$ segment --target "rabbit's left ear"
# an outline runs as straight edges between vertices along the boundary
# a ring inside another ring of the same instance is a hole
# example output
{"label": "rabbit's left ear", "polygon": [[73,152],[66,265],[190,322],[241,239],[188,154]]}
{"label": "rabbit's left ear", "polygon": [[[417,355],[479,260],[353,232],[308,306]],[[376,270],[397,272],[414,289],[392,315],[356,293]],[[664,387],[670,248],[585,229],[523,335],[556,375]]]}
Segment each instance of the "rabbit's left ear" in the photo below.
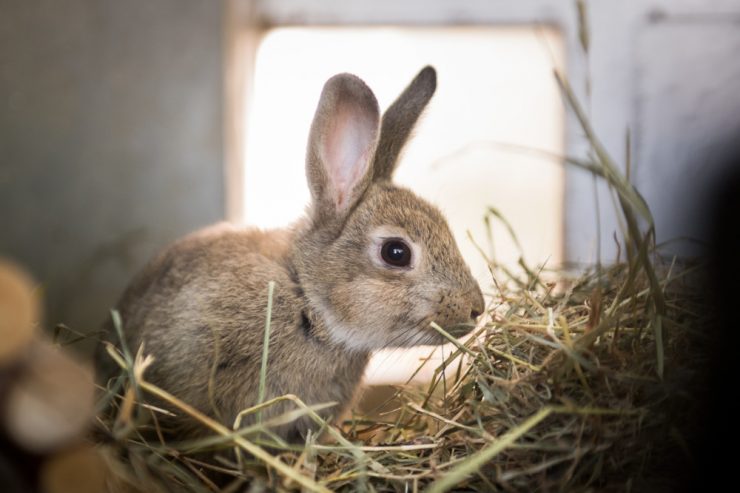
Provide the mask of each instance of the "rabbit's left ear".
{"label": "rabbit's left ear", "polygon": [[381,133],[374,163],[374,180],[390,180],[393,173],[398,163],[399,157],[419,118],[435,93],[437,81],[435,68],[426,65],[417,75],[402,93],[385,112],[382,118]]}
{"label": "rabbit's left ear", "polygon": [[314,221],[326,223],[344,219],[360,199],[371,182],[373,174],[371,166],[377,144],[379,131],[379,110],[376,98],[362,80],[350,74],[340,74],[328,80],[323,89],[311,128],[307,150],[306,173],[313,201]]}

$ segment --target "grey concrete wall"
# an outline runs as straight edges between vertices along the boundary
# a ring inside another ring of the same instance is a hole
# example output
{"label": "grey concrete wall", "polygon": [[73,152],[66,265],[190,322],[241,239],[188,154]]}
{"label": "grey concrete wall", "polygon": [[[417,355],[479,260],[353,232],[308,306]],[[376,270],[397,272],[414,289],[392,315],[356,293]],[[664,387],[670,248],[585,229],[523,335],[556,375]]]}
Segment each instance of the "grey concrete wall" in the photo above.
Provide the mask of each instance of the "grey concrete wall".
{"label": "grey concrete wall", "polygon": [[224,217],[222,93],[222,2],[199,0],[0,0],[0,254],[24,265],[41,282],[47,307],[47,326],[60,321],[82,331],[96,329],[134,272],[159,248],[177,236]]}
{"label": "grey concrete wall", "polygon": [[[710,209],[714,204],[717,187],[729,174],[740,170],[725,169],[729,151],[737,152],[740,138],[740,1],[736,12],[717,16],[706,10],[688,14],[667,12],[643,24],[637,34],[635,119],[637,123],[635,179],[652,208],[655,217],[661,220],[658,231],[658,242],[685,237],[706,239]],[[702,251],[699,244],[683,241],[671,245],[671,251],[683,254],[695,254]]]}

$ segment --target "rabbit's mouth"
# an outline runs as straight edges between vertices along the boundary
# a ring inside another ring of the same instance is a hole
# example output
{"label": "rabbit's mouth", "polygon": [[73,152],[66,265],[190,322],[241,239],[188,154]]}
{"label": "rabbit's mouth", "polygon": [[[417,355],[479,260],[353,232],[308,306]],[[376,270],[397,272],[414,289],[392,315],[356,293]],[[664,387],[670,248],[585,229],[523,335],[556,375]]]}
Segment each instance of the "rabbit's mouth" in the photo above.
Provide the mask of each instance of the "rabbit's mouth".
{"label": "rabbit's mouth", "polygon": [[464,336],[470,333],[475,327],[475,323],[466,322],[468,323],[460,323],[449,326],[445,328],[447,332],[455,338],[459,338]]}

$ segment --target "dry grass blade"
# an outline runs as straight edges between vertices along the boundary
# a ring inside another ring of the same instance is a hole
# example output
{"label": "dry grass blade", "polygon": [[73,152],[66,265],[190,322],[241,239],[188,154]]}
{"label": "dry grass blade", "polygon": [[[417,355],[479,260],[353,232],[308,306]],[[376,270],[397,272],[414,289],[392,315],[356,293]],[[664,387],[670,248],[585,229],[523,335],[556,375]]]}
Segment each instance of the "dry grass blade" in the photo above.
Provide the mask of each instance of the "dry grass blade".
{"label": "dry grass blade", "polygon": [[[258,399],[257,404],[260,404],[264,401],[265,393],[268,356],[269,352],[269,342],[271,330],[272,306],[273,300],[273,296],[275,285],[274,281],[270,281],[268,285],[268,299],[264,334],[263,349],[260,372],[260,378],[258,392]],[[259,412],[257,416],[257,422],[261,421]]]}
{"label": "dry grass blade", "polygon": [[[650,283],[650,291],[653,302],[653,315],[652,326],[655,332],[656,340],[657,373],[662,378],[664,370],[664,347],[662,331],[662,318],[665,314],[666,308],[662,289],[659,283],[649,256],[649,248],[654,237],[655,225],[650,209],[644,199],[629,181],[625,174],[621,173],[596,135],[585,113],[567,80],[555,71],[555,77],[568,104],[576,116],[597,158],[597,162],[602,168],[604,177],[609,186],[617,193],[622,213],[627,225],[629,235],[625,240],[631,244],[638,253],[640,266],[646,274]],[[630,271],[627,283],[623,286],[628,292],[632,286],[637,270],[635,265]],[[643,234],[640,230],[637,215],[647,222],[647,233]]]}

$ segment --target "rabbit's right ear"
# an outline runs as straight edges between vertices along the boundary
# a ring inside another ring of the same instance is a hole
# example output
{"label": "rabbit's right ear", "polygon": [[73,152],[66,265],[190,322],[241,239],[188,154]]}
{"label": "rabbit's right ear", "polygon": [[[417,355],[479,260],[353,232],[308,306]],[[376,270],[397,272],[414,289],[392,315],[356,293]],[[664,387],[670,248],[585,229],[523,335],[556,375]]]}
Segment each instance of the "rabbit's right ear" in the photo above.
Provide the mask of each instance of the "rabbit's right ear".
{"label": "rabbit's right ear", "polygon": [[312,210],[315,222],[330,223],[336,220],[343,220],[362,196],[372,180],[373,173],[371,166],[377,144],[379,131],[379,112],[377,100],[370,89],[357,77],[350,74],[339,74],[328,80],[323,89],[310,131],[307,153],[306,174],[313,201]]}

